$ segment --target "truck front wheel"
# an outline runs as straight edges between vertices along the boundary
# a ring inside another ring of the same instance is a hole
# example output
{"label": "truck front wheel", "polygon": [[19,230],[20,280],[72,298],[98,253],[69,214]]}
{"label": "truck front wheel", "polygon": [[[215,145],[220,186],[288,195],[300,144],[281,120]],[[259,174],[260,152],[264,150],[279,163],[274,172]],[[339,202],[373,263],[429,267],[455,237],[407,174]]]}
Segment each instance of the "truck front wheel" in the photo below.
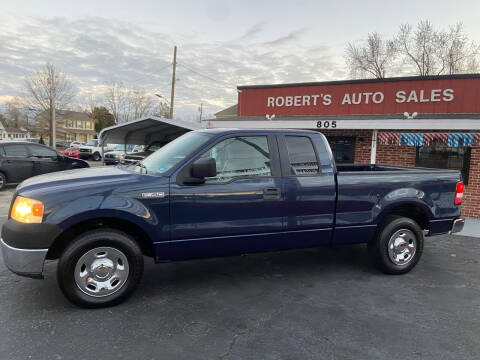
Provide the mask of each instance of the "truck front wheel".
{"label": "truck front wheel", "polygon": [[101,156],[100,153],[96,152],[92,155],[92,159],[93,161],[97,161],[101,160]]}
{"label": "truck front wheel", "polygon": [[398,216],[389,216],[383,222],[379,229],[375,238],[370,241],[368,245],[369,253],[376,267],[382,271],[389,274],[401,274],[409,272],[417,263],[422,255],[424,242],[423,232],[419,225],[413,220],[409,218]]}
{"label": "truck front wheel", "polygon": [[76,238],[64,251],[59,260],[57,271],[57,278],[59,286],[63,293],[70,301],[79,306],[94,308],[104,307],[118,304],[130,296],[138,284],[143,273],[143,255],[139,246],[131,237],[124,233],[113,229],[97,229],[85,233]]}

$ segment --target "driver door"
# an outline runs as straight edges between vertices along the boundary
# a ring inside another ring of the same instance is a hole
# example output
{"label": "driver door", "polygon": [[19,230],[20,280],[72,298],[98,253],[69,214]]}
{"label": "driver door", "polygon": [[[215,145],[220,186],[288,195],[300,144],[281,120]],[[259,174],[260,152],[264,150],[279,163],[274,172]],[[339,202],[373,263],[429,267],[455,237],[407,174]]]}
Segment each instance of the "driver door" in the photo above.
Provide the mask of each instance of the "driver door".
{"label": "driver door", "polygon": [[188,166],[200,157],[216,159],[217,176],[205,179],[205,184],[193,185],[178,184],[174,175],[170,187],[171,203],[171,242],[162,244],[164,248],[157,252],[170,259],[182,259],[215,256],[271,250],[281,247],[281,234],[283,223],[282,204],[283,196],[277,142],[274,136],[263,134],[248,135],[244,136],[235,136],[222,139],[191,162]]}

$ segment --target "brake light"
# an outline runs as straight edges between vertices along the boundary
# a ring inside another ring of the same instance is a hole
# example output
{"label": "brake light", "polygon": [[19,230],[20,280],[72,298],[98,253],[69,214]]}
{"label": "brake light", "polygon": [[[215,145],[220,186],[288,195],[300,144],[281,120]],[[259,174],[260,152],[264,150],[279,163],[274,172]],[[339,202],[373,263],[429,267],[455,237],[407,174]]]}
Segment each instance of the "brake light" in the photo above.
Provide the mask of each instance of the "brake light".
{"label": "brake light", "polygon": [[461,205],[462,203],[463,196],[464,190],[464,186],[463,182],[459,182],[456,184],[456,188],[454,201],[454,205]]}

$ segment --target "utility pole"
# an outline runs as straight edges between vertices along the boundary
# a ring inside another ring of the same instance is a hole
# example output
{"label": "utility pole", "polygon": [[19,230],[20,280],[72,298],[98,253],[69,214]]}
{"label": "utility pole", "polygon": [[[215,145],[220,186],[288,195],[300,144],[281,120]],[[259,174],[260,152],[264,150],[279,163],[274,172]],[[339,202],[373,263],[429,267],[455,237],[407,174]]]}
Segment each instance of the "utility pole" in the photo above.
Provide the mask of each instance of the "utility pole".
{"label": "utility pole", "polygon": [[52,98],[51,100],[50,98],[50,147],[54,149],[56,149],[56,120],[55,103]]}
{"label": "utility pole", "polygon": [[171,94],[170,109],[169,118],[172,119],[173,119],[174,98],[175,87],[176,67],[176,62],[177,46],[174,46],[173,65],[172,79],[171,90]]}
{"label": "utility pole", "polygon": [[204,103],[201,103],[199,108],[200,116],[199,120],[201,124],[202,118],[203,104]]}

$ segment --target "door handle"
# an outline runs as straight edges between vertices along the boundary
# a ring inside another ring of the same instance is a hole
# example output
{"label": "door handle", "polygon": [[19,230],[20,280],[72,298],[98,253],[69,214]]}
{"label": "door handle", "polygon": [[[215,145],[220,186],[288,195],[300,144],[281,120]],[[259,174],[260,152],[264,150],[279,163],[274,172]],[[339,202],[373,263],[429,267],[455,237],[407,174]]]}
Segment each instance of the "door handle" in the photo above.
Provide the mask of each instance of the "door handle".
{"label": "door handle", "polygon": [[280,198],[281,193],[280,188],[265,188],[263,191],[263,198],[266,200],[279,200]]}

